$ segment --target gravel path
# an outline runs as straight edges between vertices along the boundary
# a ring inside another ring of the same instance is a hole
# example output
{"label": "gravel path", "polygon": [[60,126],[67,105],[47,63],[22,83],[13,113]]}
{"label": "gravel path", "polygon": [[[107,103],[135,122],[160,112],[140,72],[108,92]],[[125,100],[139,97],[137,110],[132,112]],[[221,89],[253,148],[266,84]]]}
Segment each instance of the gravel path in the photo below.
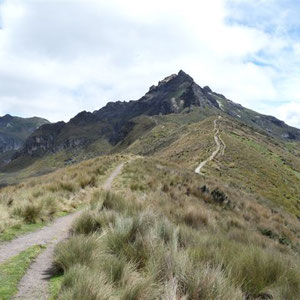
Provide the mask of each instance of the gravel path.
{"label": "gravel path", "polygon": [[60,237],[50,243],[47,247],[36,259],[31,265],[24,276],[19,283],[18,292],[14,299],[23,300],[45,300],[49,298],[48,289],[48,279],[47,270],[51,268],[52,261],[55,245],[64,239],[68,236],[69,224],[64,224],[65,227],[63,232],[60,232],[59,236]]}
{"label": "gravel path", "polygon": [[219,135],[219,129],[217,125],[217,123],[218,119],[222,119],[220,115],[215,121],[214,119],[214,129],[215,135],[214,133],[214,138],[216,145],[217,146],[215,151],[213,152],[209,158],[201,162],[197,168],[195,169],[195,173],[202,175],[204,175],[201,171],[201,170],[207,163],[208,162],[213,160],[218,154],[221,150],[221,155],[224,155],[226,147],[226,145]]}
{"label": "gravel path", "polygon": [[121,163],[120,165],[116,167],[112,173],[111,173],[109,177],[106,181],[103,186],[103,189],[108,190],[111,188],[113,181],[121,172],[124,165],[124,163]]}
{"label": "gravel path", "polygon": [[0,247],[0,263],[1,263],[10,258],[17,255],[21,252],[32,246],[39,244],[41,245],[45,245],[49,243],[63,232],[63,231],[70,226],[76,216],[78,216],[80,212],[76,212],[63,217],[58,218],[54,222],[47,226],[39,230],[25,235],[17,238]]}
{"label": "gravel path", "polygon": [[[59,218],[56,221],[40,230],[23,236],[16,239],[0,247],[0,263],[16,255],[31,246],[39,244],[47,245],[47,248],[36,258],[19,284],[18,292],[14,299],[23,300],[46,300],[49,296],[47,291],[48,289],[47,270],[51,268],[54,249],[57,243],[68,237],[69,230],[75,218],[80,215],[81,212],[77,212],[67,216]],[[104,189],[110,189],[114,179],[121,173],[124,163],[117,166],[106,181],[103,186]]]}

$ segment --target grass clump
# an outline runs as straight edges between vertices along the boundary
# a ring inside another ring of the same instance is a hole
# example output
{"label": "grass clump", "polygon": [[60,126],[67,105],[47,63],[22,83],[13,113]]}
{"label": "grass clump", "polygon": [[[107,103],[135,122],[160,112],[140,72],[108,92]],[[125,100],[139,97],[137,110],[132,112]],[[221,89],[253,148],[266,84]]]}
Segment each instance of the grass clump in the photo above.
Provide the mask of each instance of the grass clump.
{"label": "grass clump", "polygon": [[84,204],[88,204],[89,194],[95,189],[101,185],[106,176],[115,166],[128,159],[128,157],[119,155],[110,155],[96,158],[84,161],[79,164],[69,166],[63,169],[58,170],[50,174],[30,179],[18,184],[1,188],[0,199],[0,240],[7,239],[23,233],[22,229],[25,225],[40,224],[44,224],[63,213],[71,212],[75,209]]}
{"label": "grass clump", "polygon": [[97,256],[97,246],[99,241],[98,236],[94,235],[87,237],[83,235],[77,235],[68,240],[62,242],[57,246],[55,254],[54,263],[54,268],[57,273],[65,272],[69,269],[74,265],[79,264],[90,266],[92,266]]}
{"label": "grass clump", "polygon": [[[59,299],[79,299],[77,295],[86,299],[132,299],[136,300],[167,299],[171,291],[165,288],[171,286],[176,299],[242,299],[242,291],[232,284],[226,273],[221,270],[221,265],[214,267],[202,262],[195,263],[188,254],[188,247],[195,242],[194,238],[183,243],[180,239],[180,228],[165,218],[149,210],[139,211],[133,216],[118,203],[109,202],[109,206],[103,205],[101,209],[93,202],[90,211],[85,212],[74,224],[73,235],[69,240],[60,244],[55,251],[55,265],[65,274]],[[111,194],[106,199],[120,201],[119,195]],[[97,285],[94,278],[98,278]]]}
{"label": "grass clump", "polygon": [[62,286],[62,293],[58,296],[58,300],[80,300],[84,299],[97,300],[108,300],[117,299],[112,296],[113,294],[113,287],[101,273],[88,268],[87,266],[77,264],[72,267],[65,276]]}
{"label": "grass clump", "polygon": [[19,207],[16,207],[14,211],[14,214],[20,217],[24,220],[24,222],[29,224],[32,223],[36,223],[43,218],[43,205],[42,207],[41,203],[30,203],[29,201],[23,205]]}
{"label": "grass clump", "polygon": [[[178,179],[173,175],[169,190],[163,193],[160,186],[153,185],[153,189],[157,188],[158,192],[141,200],[136,199],[128,183],[128,192],[121,194],[97,190],[92,194],[90,208],[81,215],[74,223],[70,240],[56,248],[56,262],[64,273],[64,277],[60,297],[76,297],[75,294],[83,295],[89,299],[184,299],[190,300],[207,299],[256,299],[262,297],[273,297],[273,299],[296,299],[300,293],[300,284],[299,259],[286,246],[264,236],[257,231],[248,230],[246,221],[235,213],[236,205],[233,198],[233,208],[229,209],[204,199],[184,194],[184,189],[176,191]],[[94,277],[100,278],[101,289],[94,285]],[[81,280],[92,289],[81,291]],[[83,269],[74,276],[73,268]],[[270,219],[270,213],[265,209],[265,216]],[[223,218],[219,219],[219,210]],[[248,207],[243,204],[238,208]],[[215,211],[210,210],[213,206]]]}

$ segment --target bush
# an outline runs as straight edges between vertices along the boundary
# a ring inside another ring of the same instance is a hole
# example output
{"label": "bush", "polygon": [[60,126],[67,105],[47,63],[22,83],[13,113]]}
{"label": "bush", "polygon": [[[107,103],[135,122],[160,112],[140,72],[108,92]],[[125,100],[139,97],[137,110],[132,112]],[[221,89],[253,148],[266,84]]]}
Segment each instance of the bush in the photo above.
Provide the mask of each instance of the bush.
{"label": "bush", "polygon": [[48,215],[50,215],[50,216],[54,214],[58,211],[59,207],[57,202],[54,196],[48,196],[42,199],[41,198],[41,202]]}
{"label": "bush", "polygon": [[121,196],[115,193],[113,193],[109,191],[103,191],[101,196],[103,203],[103,207],[107,209],[110,209],[118,211],[123,211],[127,209],[128,207],[128,202]]}
{"label": "bush", "polygon": [[96,176],[92,175],[94,176],[82,175],[84,176],[80,177],[79,182],[79,186],[83,189],[88,186],[96,186]]}

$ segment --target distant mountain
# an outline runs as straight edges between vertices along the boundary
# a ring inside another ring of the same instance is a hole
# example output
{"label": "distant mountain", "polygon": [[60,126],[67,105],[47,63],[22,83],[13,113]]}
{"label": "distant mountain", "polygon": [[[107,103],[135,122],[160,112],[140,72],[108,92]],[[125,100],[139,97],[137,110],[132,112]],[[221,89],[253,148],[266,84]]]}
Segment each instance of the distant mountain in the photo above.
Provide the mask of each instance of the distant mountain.
{"label": "distant mountain", "polygon": [[29,136],[22,147],[16,151],[11,162],[0,169],[0,184],[13,183],[17,180],[46,173],[70,164],[99,155],[115,153],[130,153],[146,156],[152,156],[193,171],[199,164],[210,156],[215,149],[214,130],[214,122],[218,120],[220,133],[226,149],[204,168],[205,176],[219,179],[230,186],[238,186],[242,189],[260,196],[285,207],[289,211],[300,216],[299,196],[300,192],[300,130],[289,126],[276,118],[257,113],[231,101],[207,87],[201,88],[187,73],[181,72],[168,77],[151,87],[143,97],[136,101],[108,103],[105,107],[93,112],[81,112],[67,123],[63,122],[42,125]]}
{"label": "distant mountain", "polygon": [[23,118],[12,116],[8,114],[0,118],[0,165],[10,160],[11,155],[22,147],[26,139],[38,128],[42,125],[49,123],[46,119],[36,117],[28,118]]}
{"label": "distant mountain", "polygon": [[[260,114],[248,109],[225,98],[224,96],[214,92],[208,87],[201,88],[189,75],[182,71],[167,77],[155,86],[151,86],[149,90],[143,97],[136,101],[123,102],[119,101],[109,103],[104,107],[99,110],[92,113],[84,111],[77,115],[67,123],[63,122],[59,122],[54,124],[46,124],[37,129],[26,141],[24,145],[17,153],[14,157],[14,159],[23,155],[40,156],[46,153],[51,153],[66,149],[82,149],[95,142],[101,142],[106,144],[104,152],[109,151],[119,143],[121,143],[133,129],[136,123],[134,118],[145,116],[165,115],[174,114],[186,114],[186,118],[189,118],[188,113],[194,109],[199,107],[199,114],[197,121],[201,120],[208,116],[215,115],[223,115],[237,120],[267,134],[281,139],[290,140],[300,140],[300,130],[289,126],[274,117]],[[145,129],[148,130],[156,125],[154,121],[148,120]]]}

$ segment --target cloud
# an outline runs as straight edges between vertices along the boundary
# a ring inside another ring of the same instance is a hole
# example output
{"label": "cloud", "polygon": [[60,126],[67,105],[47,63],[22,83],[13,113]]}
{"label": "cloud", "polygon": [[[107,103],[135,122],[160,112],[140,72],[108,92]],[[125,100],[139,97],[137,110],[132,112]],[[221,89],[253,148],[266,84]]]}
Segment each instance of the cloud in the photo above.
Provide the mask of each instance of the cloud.
{"label": "cloud", "polygon": [[[147,91],[149,86],[168,75],[182,69],[189,73],[201,85],[209,85],[216,91],[222,93],[233,100],[253,109],[280,116],[291,125],[300,126],[295,118],[288,118],[286,114],[280,114],[278,109],[283,102],[297,110],[300,101],[297,90],[299,74],[300,42],[290,33],[290,19],[284,16],[275,21],[270,11],[279,11],[279,1],[271,0],[260,0],[260,10],[250,10],[252,2],[244,0],[227,1],[223,0],[200,1],[192,0],[183,1],[173,0],[144,2],[135,0],[87,1],[21,1],[12,0],[1,3],[0,58],[0,114],[9,113],[24,116],[39,115],[54,121],[62,119],[67,120],[83,109],[92,111],[101,107],[109,101],[137,99]],[[291,14],[296,27],[299,22],[290,8],[284,15]],[[274,22],[278,28],[274,32],[270,31]],[[291,0],[288,7],[292,7]]]}
{"label": "cloud", "polygon": [[284,104],[277,107],[275,112],[278,116],[280,119],[287,120],[288,123],[294,124],[295,127],[300,128],[300,103],[298,102],[289,102],[291,103]]}

